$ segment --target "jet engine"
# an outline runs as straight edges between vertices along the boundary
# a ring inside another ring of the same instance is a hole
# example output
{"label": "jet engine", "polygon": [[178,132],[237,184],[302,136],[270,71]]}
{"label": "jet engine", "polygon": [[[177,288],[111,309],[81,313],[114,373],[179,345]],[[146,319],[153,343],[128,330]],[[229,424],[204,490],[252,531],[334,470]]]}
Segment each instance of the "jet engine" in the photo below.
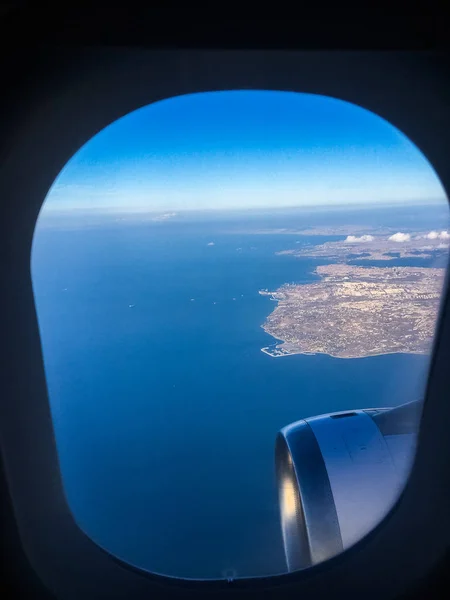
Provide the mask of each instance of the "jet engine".
{"label": "jet engine", "polygon": [[349,548],[377,525],[389,511],[399,496],[407,479],[414,455],[422,402],[412,402],[395,408],[353,410],[327,414],[304,419],[287,426],[278,433],[275,448],[275,461],[283,541],[288,570],[293,571],[315,565]]}

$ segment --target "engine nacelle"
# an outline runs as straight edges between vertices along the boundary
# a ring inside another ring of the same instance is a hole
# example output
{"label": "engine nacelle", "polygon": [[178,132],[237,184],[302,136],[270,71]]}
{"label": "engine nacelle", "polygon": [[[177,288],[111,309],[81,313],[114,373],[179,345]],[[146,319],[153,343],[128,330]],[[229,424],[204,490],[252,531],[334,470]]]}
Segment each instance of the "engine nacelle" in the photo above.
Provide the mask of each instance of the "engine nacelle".
{"label": "engine nacelle", "polygon": [[276,440],[276,469],[283,539],[288,569],[292,571],[308,567],[328,559],[353,545],[374,528],[390,510],[401,492],[408,476],[414,455],[416,436],[420,417],[421,403],[413,402],[393,409],[373,409],[338,412],[301,420],[282,429]]}

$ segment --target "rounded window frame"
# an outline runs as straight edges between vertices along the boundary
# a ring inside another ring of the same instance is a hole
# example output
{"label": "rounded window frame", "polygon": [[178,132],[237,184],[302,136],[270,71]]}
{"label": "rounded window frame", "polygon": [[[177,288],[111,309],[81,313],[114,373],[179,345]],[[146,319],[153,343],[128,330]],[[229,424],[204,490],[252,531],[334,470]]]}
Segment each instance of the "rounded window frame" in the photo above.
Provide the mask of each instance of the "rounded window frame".
{"label": "rounded window frame", "polygon": [[[425,574],[445,551],[450,527],[443,524],[450,480],[445,460],[450,453],[450,436],[446,436],[445,423],[450,421],[450,404],[439,393],[450,388],[450,373],[446,366],[446,355],[450,353],[450,300],[447,273],[445,293],[431,365],[417,453],[409,481],[397,505],[374,531],[345,553],[312,568],[291,574],[232,580],[185,580],[146,572],[129,565],[100,548],[77,527],[64,496],[50,414],[30,270],[31,243],[39,211],[55,178],[77,150],[97,133],[127,113],[160,100],[184,94],[231,89],[263,89],[321,94],[350,102],[376,113],[403,132],[428,158],[446,190],[450,190],[450,168],[445,161],[450,152],[450,140],[442,140],[442,114],[450,125],[450,111],[446,105],[447,89],[435,74],[427,70],[428,55],[393,53],[242,51],[207,51],[97,50],[90,49],[61,61],[59,82],[49,78],[30,101],[26,117],[12,140],[3,140],[8,153],[0,171],[0,184],[6,208],[2,234],[8,239],[11,262],[5,278],[10,290],[7,330],[16,341],[4,365],[9,393],[1,402],[0,437],[8,482],[22,542],[28,560],[45,584],[60,598],[70,598],[75,593],[87,597],[146,597],[150,592],[164,597],[169,588],[180,595],[226,593],[276,592],[280,595],[306,594],[306,598],[326,593],[329,600],[340,597],[391,597],[404,591],[411,571],[418,577]],[[408,569],[397,569],[395,559],[402,550],[409,553]],[[419,523],[418,497],[429,501],[425,518]],[[439,499],[431,482],[439,480],[444,491]],[[417,527],[411,539],[407,531],[413,523]],[[434,457],[437,441],[441,454]],[[49,140],[43,153],[42,139]],[[384,97],[380,90],[392,92]],[[20,373],[25,367],[28,378]],[[25,169],[29,177],[20,176]],[[428,459],[434,456],[432,468]]]}

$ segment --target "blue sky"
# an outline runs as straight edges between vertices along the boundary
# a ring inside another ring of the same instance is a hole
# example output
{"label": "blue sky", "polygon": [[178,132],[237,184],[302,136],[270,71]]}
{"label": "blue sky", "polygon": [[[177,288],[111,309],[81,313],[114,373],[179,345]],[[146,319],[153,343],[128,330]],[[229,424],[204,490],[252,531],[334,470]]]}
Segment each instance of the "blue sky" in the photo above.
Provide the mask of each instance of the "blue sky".
{"label": "blue sky", "polygon": [[66,165],[51,188],[44,205],[45,209],[92,209],[110,211],[167,211],[254,208],[299,206],[424,202],[444,201],[445,193],[429,162],[403,134],[383,119],[366,110],[346,102],[318,95],[263,91],[229,91],[193,94],[164,100],[137,110],[111,124],[83,146]]}

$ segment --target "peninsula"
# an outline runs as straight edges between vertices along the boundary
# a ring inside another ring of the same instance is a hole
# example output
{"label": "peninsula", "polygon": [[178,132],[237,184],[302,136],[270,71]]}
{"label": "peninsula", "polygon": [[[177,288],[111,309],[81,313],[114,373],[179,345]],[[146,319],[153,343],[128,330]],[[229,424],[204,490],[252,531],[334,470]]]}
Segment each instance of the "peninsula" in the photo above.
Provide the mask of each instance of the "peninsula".
{"label": "peninsula", "polygon": [[278,302],[277,306],[261,327],[278,341],[274,346],[264,347],[262,351],[274,357],[296,354],[312,354],[321,353],[341,358],[355,358],[392,353],[412,353],[425,354],[430,352],[438,311],[445,270],[440,268],[404,267],[362,267],[343,264],[331,264],[317,267],[315,271],[322,279],[318,282],[300,285],[284,285],[275,291],[261,290],[260,294]]}

